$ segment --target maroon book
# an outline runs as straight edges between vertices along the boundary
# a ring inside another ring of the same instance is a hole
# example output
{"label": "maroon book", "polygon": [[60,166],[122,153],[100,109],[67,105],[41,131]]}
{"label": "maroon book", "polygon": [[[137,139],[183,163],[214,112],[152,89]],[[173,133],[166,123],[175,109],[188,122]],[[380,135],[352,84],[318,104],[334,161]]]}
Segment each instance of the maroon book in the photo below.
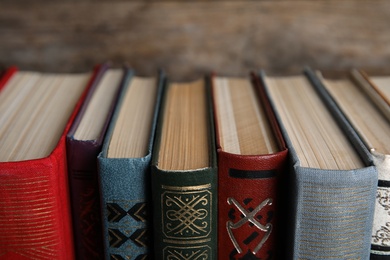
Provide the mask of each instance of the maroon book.
{"label": "maroon book", "polygon": [[[256,99],[259,109],[263,110],[269,127],[275,138],[277,151],[269,154],[243,154],[225,151],[222,144],[221,129],[226,122],[221,122],[226,118],[217,116],[220,108],[216,105],[217,95],[224,95],[216,91],[215,75],[212,81],[216,134],[218,161],[218,259],[276,259],[277,249],[277,233],[278,219],[277,221],[279,175],[285,166],[287,150],[277,123],[269,103],[264,94],[264,90],[261,85],[259,80],[253,73],[251,80],[247,79],[253,88],[254,96],[249,100],[243,100],[243,102],[252,102]],[[227,102],[232,98],[227,97]],[[242,93],[230,93],[238,95]]]}
{"label": "maroon book", "polygon": [[79,126],[85,114],[93,96],[99,87],[101,82],[106,81],[106,85],[108,79],[104,79],[109,70],[109,66],[105,64],[97,66],[98,71],[86,98],[86,99],[69,132],[66,139],[69,175],[69,182],[71,198],[73,229],[75,245],[76,259],[104,259],[103,246],[102,224],[101,220],[100,195],[97,172],[97,155],[101,152],[103,140],[115,106],[120,87],[120,84],[112,84],[111,88],[113,92],[113,96],[108,108],[105,112],[105,121],[99,132],[101,132],[96,139],[91,140],[87,140],[75,138],[75,133]]}

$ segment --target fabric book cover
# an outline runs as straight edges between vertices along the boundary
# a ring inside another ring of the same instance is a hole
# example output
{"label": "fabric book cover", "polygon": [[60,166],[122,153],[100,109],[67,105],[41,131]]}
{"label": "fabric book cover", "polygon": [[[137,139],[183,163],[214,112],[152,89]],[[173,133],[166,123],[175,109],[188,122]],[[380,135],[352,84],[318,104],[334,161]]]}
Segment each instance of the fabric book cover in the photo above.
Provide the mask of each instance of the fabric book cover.
{"label": "fabric book cover", "polygon": [[[226,152],[222,147],[218,132],[221,133],[220,126],[230,122],[219,122],[217,117],[216,94],[223,94],[216,91],[213,84],[214,116],[215,120],[218,161],[218,259],[276,259],[277,253],[284,249],[278,246],[277,237],[278,224],[277,222],[278,192],[281,192],[281,183],[278,179],[280,172],[284,169],[287,156],[287,149],[272,110],[257,76],[252,73],[251,80],[255,95],[254,99],[258,102],[260,108],[266,116],[265,123],[269,125],[277,144],[277,152],[266,154],[246,154]],[[252,97],[241,101],[246,103],[251,102]],[[233,125],[234,121],[229,123]]]}
{"label": "fabric book cover", "polygon": [[[160,72],[157,81],[157,91],[155,99],[156,100],[152,115],[152,123],[148,140],[147,154],[140,158],[107,158],[108,150],[115,126],[117,123],[121,107],[124,105],[124,101],[125,93],[129,91],[131,82],[135,76],[133,70],[127,69],[116,108],[105,138],[102,151],[98,157],[98,165],[99,179],[101,194],[102,216],[105,254],[105,259],[152,259],[151,252],[151,246],[152,240],[151,236],[150,205],[151,201],[150,194],[150,165],[157,118],[159,109],[164,77],[164,73]],[[136,130],[137,126],[130,122],[132,129]]]}
{"label": "fabric book cover", "polygon": [[[390,170],[389,139],[389,107],[381,95],[377,91],[375,84],[366,73],[357,70],[353,70],[349,73],[344,73],[341,77],[334,79],[344,82],[349,85],[338,86],[332,87],[330,82],[321,79],[312,70],[307,70],[307,72],[324,92],[329,94],[345,118],[344,122],[349,124],[355,131],[371,154],[373,162],[378,172],[378,185],[376,195],[375,208],[373,226],[371,237],[371,254],[370,259],[390,259],[390,244],[389,240],[390,236],[390,206],[389,202],[390,196]],[[342,88],[349,90],[347,97],[352,97],[357,106],[344,104],[343,92],[335,91],[335,87]],[[355,113],[363,116],[354,118]],[[361,117],[363,121],[359,120]]]}
{"label": "fabric book cover", "polygon": [[98,86],[109,67],[107,64],[103,64],[98,71],[85,100],[66,138],[70,189],[74,237],[75,243],[75,251],[77,259],[103,259],[103,240],[100,205],[100,197],[97,168],[97,155],[101,152],[103,140],[116,103],[116,97],[119,90],[119,86],[112,85],[113,98],[112,102],[108,104],[108,111],[103,124],[96,139],[90,140],[80,139],[74,136],[76,132],[92,98]]}
{"label": "fabric book cover", "polygon": [[[266,86],[266,91],[281,127],[282,132],[289,150],[290,170],[286,175],[289,183],[289,205],[284,220],[288,222],[288,228],[285,233],[286,239],[286,259],[369,259],[371,234],[377,178],[377,173],[367,150],[352,128],[347,124],[343,124],[345,120],[327,94],[321,90],[311,76],[307,73],[309,79],[319,96],[333,116],[344,133],[357,151],[366,166],[358,169],[348,170],[330,170],[307,167],[303,167],[286,129],[287,122],[283,122]],[[261,71],[260,75],[265,83],[265,73]]]}
{"label": "fabric book cover", "polygon": [[[175,111],[167,106],[170,88],[174,86],[167,81],[163,97],[156,133],[156,138],[152,161],[152,180],[154,245],[155,259],[217,259],[217,168],[214,131],[210,87],[208,80],[203,80],[203,87],[200,95],[204,95],[204,102],[198,105],[204,105],[205,114],[200,116],[202,121],[207,121],[205,132],[208,137],[205,145],[208,166],[191,170],[167,170],[159,168],[162,160],[167,155],[161,153],[162,142],[162,133],[164,126],[164,115],[177,112],[184,122],[189,108]],[[201,130],[201,126],[187,122],[191,125],[190,132]],[[172,145],[180,145],[176,142],[181,134],[177,133],[172,140]],[[182,151],[183,156],[195,157],[196,155]],[[174,129],[167,123],[167,127],[174,133]],[[183,100],[179,95],[174,97]],[[173,161],[179,158],[168,158]],[[196,87],[193,85],[188,88],[189,92],[192,87]],[[192,95],[199,97],[199,93]],[[185,87],[181,85],[176,88]]]}
{"label": "fabric book cover", "polygon": [[[66,154],[66,135],[85,97],[87,90],[93,81],[95,76],[92,76],[70,117],[55,148],[49,156],[43,158],[19,161],[0,162],[0,210],[1,214],[0,225],[0,259],[74,259],[74,250],[70,203]],[[17,68],[12,68],[4,74],[0,89],[5,85],[7,79],[11,79]]]}

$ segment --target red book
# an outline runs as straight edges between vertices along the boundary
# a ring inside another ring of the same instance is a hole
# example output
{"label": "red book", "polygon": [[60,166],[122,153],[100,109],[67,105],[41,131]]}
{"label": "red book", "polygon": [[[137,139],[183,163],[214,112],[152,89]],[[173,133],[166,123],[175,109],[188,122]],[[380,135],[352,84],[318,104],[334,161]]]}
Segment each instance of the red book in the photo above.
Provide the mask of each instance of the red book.
{"label": "red book", "polygon": [[212,84],[218,158],[218,259],[275,259],[277,253],[276,234],[277,229],[278,179],[280,171],[284,168],[287,152],[284,141],[269,104],[260,85],[260,80],[253,74],[251,78],[236,78],[212,77]]}
{"label": "red book", "polygon": [[[81,80],[77,81],[80,85],[73,99],[74,103],[67,111],[61,111],[67,121],[64,127],[59,128],[60,136],[54,144],[54,149],[46,156],[29,159],[11,159],[7,160],[1,159],[0,164],[0,259],[74,259],[74,253],[73,236],[72,232],[67,169],[65,146],[65,137],[85,96],[86,92],[94,77],[89,74],[83,74]],[[16,68],[10,68],[0,81],[0,95],[14,87],[16,83],[20,81],[20,75]],[[5,125],[0,125],[0,146],[6,142],[8,137],[1,133]],[[38,79],[34,86],[42,85]],[[38,113],[45,113],[41,109]],[[28,141],[23,139],[22,144]],[[26,99],[31,98],[27,94]],[[70,82],[65,80],[60,82]]]}

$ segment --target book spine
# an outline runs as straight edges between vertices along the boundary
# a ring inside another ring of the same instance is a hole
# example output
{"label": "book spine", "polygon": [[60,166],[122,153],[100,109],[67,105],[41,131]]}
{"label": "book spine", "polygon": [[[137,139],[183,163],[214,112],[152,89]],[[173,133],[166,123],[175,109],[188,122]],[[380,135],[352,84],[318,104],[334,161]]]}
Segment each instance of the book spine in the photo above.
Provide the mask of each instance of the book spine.
{"label": "book spine", "polygon": [[376,194],[375,209],[371,243],[371,259],[390,259],[390,190],[390,155],[386,155],[382,154],[372,151],[374,163],[376,165],[378,172],[378,186]]}
{"label": "book spine", "polygon": [[167,172],[161,171],[153,165],[152,169],[153,211],[155,259],[217,259],[217,175],[216,168],[208,168],[203,170],[187,172]]}
{"label": "book spine", "polygon": [[225,153],[221,151],[218,152],[219,163],[218,168],[218,259],[241,259],[247,257],[251,257],[251,259],[275,259],[277,252],[277,242],[278,216],[277,211],[278,199],[278,185],[279,171],[283,169],[287,152],[286,150],[277,154],[262,156],[242,156]]}
{"label": "book spine", "polygon": [[151,243],[149,226],[150,181],[149,183],[150,167],[150,154],[147,157],[139,159],[124,159],[105,158],[99,157],[99,167],[101,191],[101,196],[102,214],[105,254],[105,259],[145,259],[149,254],[150,243]]}
{"label": "book spine", "polygon": [[92,257],[94,259],[103,259],[103,252],[102,229],[100,203],[100,196],[97,172],[97,157],[101,147],[92,142],[86,142],[75,140],[67,139],[67,149],[69,169],[69,178],[71,201],[76,257],[78,259],[87,259]]}
{"label": "book spine", "polygon": [[294,202],[295,208],[294,239],[294,259],[313,259],[321,255],[321,259],[369,259],[371,235],[377,181],[375,168],[372,166],[356,170],[344,171],[331,171],[295,166],[293,174],[295,181],[291,184],[296,188]]}
{"label": "book spine", "polygon": [[33,160],[18,162],[9,162],[0,164],[0,208],[1,215],[0,224],[0,256],[4,259],[22,259],[24,257],[28,259],[72,259],[74,254],[70,208],[67,189],[67,183],[64,179],[67,177],[65,159],[56,156],[37,160]]}

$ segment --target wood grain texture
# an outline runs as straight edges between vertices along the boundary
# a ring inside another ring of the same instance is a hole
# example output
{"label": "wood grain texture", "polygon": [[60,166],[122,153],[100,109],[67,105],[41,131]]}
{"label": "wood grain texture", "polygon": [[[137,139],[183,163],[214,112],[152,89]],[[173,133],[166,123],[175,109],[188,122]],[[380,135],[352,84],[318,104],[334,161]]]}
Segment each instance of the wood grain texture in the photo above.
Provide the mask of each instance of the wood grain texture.
{"label": "wood grain texture", "polygon": [[367,68],[382,68],[390,65],[390,2],[385,0],[365,1],[355,1],[351,0],[337,1],[318,0],[314,1],[134,1],[125,2],[118,1],[20,2],[5,1],[1,4],[0,21],[0,66],[15,64],[24,69],[48,71],[81,71],[90,69],[94,64],[108,60],[119,64],[126,61],[141,74],[153,75],[158,68],[164,68],[175,79],[191,79],[212,70],[224,75],[247,75],[248,70],[262,68],[272,72],[298,72],[306,65],[321,69],[343,69],[352,67]]}

